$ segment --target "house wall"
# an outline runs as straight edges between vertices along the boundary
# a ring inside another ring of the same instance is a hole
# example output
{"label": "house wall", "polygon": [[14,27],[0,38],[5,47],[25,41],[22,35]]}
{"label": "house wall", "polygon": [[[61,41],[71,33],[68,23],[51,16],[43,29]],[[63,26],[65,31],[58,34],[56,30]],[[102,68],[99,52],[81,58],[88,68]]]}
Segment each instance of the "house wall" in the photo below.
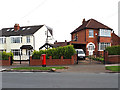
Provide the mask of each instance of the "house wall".
{"label": "house wall", "polygon": [[[72,40],[73,40],[76,34],[77,33],[78,37],[78,41],[74,41],[74,43],[77,42],[75,43],[84,44],[81,42],[86,42],[86,55],[90,55],[89,54],[87,47],[88,43],[92,42],[93,44],[94,42],[95,47],[95,51],[93,53],[97,55],[100,54],[100,55],[104,55],[103,51],[99,51],[98,48],[98,43],[100,42],[111,43],[111,37],[100,37],[99,39],[99,30],[97,29],[85,29],[78,32],[74,33],[71,35]],[[94,37],[89,37],[89,30],[94,30]],[[85,34],[86,34],[86,35],[85,36]]]}
{"label": "house wall", "polygon": [[[40,27],[40,31],[39,29],[38,31],[34,33],[35,45],[35,50],[37,50],[38,51],[40,47],[46,43],[47,34],[45,34],[47,31],[47,27],[44,25],[41,29]],[[55,41],[53,37],[50,33],[48,29],[48,36],[51,36],[51,38],[49,38],[49,42],[47,43],[54,43],[54,41]],[[50,39],[51,39],[51,40],[50,41]]]}
{"label": "house wall", "polygon": [[81,31],[74,33],[71,35],[72,39],[72,42],[74,38],[77,33],[78,39],[76,42],[85,42],[85,35],[86,31],[85,30],[81,30]]}
{"label": "house wall", "polygon": [[120,37],[118,36],[114,33],[112,33],[112,39],[111,37],[112,41],[112,45],[111,43],[112,47],[114,45],[120,45]]}
{"label": "house wall", "polygon": [[0,44],[0,49],[6,49],[6,52],[10,52],[12,48],[13,49],[21,49],[19,48],[23,45],[29,45],[33,46],[33,36],[30,36],[31,42],[29,43],[26,42],[26,36],[22,36],[22,43],[11,43],[11,37],[6,37],[6,43],[4,44]]}

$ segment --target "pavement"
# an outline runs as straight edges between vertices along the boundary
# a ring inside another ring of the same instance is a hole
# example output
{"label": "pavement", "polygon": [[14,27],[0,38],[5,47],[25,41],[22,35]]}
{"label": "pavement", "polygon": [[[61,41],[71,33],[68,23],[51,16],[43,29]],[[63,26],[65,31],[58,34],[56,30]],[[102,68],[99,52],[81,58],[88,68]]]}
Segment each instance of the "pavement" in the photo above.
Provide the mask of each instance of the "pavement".
{"label": "pavement", "polygon": [[[109,65],[105,65],[98,61],[96,61],[87,59],[85,60],[79,60],[79,63],[75,65],[66,65],[64,66],[69,68],[67,69],[56,70],[58,71],[56,72],[71,72],[86,73],[108,73],[112,71],[106,70],[105,71],[105,66],[110,66],[110,63]],[[11,66],[4,66],[3,65],[2,70],[14,68],[19,67],[42,67],[40,66],[29,66],[29,64],[25,62],[26,63],[18,64],[20,63],[15,63]],[[112,66],[117,65],[119,64],[111,64]]]}

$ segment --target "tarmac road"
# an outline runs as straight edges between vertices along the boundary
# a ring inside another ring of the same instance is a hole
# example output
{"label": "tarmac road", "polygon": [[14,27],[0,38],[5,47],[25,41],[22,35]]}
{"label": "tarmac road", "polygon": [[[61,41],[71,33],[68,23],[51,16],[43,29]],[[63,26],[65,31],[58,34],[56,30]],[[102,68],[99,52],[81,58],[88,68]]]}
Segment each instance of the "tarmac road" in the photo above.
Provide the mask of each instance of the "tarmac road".
{"label": "tarmac road", "polygon": [[39,72],[23,72],[25,73],[20,72],[16,73],[18,72],[3,72],[2,75],[2,88],[118,88],[118,74],[116,73],[80,73],[64,72],[60,73],[54,72],[55,73]]}

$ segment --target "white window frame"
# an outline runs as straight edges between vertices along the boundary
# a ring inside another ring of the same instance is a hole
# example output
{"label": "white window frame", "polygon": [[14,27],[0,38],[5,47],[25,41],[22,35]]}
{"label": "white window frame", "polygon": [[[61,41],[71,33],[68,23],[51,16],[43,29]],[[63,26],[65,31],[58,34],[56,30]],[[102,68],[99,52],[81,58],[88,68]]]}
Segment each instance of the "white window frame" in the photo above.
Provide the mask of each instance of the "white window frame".
{"label": "white window frame", "polygon": [[0,39],[0,44],[5,44],[6,42],[6,37],[0,37],[1,41]]}
{"label": "white window frame", "polygon": [[[99,48],[98,51],[104,51],[106,47],[108,47],[111,46],[111,43],[104,43],[104,42],[102,42],[98,44],[98,48]],[[101,45],[103,45],[101,46]],[[103,47],[102,47],[103,46]]]}
{"label": "white window frame", "polygon": [[[88,51],[94,51],[95,49],[95,44],[91,42],[87,44]],[[91,46],[92,46],[92,47],[91,48]]]}
{"label": "white window frame", "polygon": [[[94,30],[90,29],[89,32],[89,37],[92,38],[94,37]],[[93,35],[91,37],[90,35],[90,31]]]}
{"label": "white window frame", "polygon": [[107,37],[111,37],[111,30],[105,29],[100,29],[99,32],[99,36]]}
{"label": "white window frame", "polygon": [[0,49],[0,53],[1,52],[5,51],[6,53],[6,49]]}
{"label": "white window frame", "polygon": [[[22,36],[11,36],[11,43],[22,43]],[[14,38],[20,38],[20,42],[16,42],[16,39],[14,42]]]}
{"label": "white window frame", "polygon": [[26,42],[29,43],[31,42],[31,40],[30,36],[26,36]]}
{"label": "white window frame", "polygon": [[[11,49],[11,53],[12,52],[14,56],[20,56],[21,54],[21,49]],[[17,53],[18,53],[18,55],[14,54]],[[17,50],[19,51],[16,51]]]}

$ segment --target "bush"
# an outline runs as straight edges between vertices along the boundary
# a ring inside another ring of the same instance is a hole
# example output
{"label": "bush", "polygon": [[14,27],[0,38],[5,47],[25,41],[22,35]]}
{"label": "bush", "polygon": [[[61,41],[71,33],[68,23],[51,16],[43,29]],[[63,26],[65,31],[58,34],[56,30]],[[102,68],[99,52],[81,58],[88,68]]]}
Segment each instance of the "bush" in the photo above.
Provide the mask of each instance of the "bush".
{"label": "bush", "polygon": [[12,57],[13,60],[13,53],[11,52],[8,53],[3,51],[4,52],[0,52],[0,60],[8,60],[10,56],[11,57]]}
{"label": "bush", "polygon": [[106,49],[107,52],[108,50],[108,54],[111,55],[120,55],[120,45],[116,46],[114,46],[108,47]]}
{"label": "bush", "polygon": [[87,57],[90,58],[96,61],[99,61],[104,63],[104,58],[102,57],[98,57],[94,58],[96,57],[89,57],[91,56]]}
{"label": "bush", "polygon": [[76,52],[72,45],[67,45],[69,46],[59,47],[46,50],[44,50],[34,51],[32,57],[34,59],[40,59],[41,54],[46,54],[46,57],[48,60],[49,56],[52,56],[53,59],[60,59],[62,55],[64,58],[65,59],[71,59],[71,56],[75,54]]}

